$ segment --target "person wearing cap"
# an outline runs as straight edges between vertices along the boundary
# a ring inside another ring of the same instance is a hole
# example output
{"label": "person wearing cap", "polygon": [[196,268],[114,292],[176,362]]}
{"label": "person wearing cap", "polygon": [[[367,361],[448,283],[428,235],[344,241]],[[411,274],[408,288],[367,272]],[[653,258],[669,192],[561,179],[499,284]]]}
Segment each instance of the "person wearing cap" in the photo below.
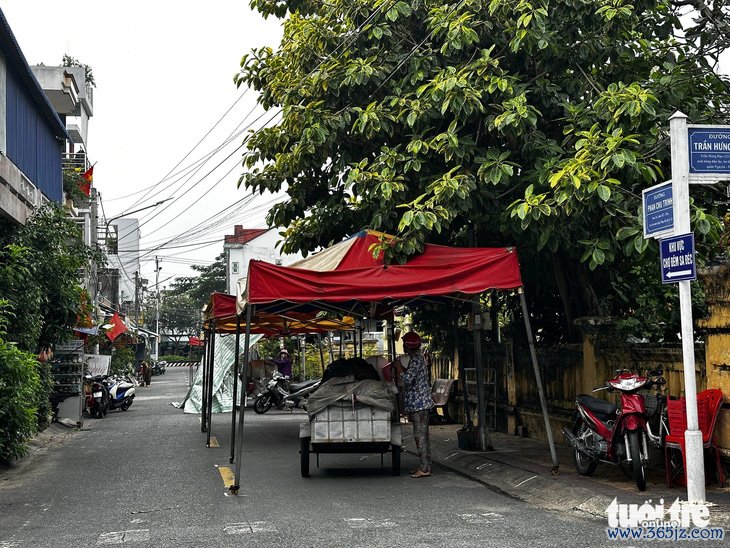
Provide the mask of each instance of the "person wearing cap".
{"label": "person wearing cap", "polygon": [[407,368],[397,359],[394,363],[399,375],[400,383],[404,391],[404,411],[409,417],[413,425],[413,433],[419,461],[419,467],[412,471],[411,478],[422,478],[431,476],[431,452],[429,432],[429,420],[430,410],[435,406],[431,394],[431,389],[428,382],[428,373],[426,361],[420,349],[421,345],[421,337],[415,332],[408,332],[403,337],[403,345],[408,358]]}
{"label": "person wearing cap", "polygon": [[279,372],[284,376],[290,378],[292,374],[292,361],[290,355],[286,349],[282,349],[279,354],[278,358],[272,360],[276,365]]}

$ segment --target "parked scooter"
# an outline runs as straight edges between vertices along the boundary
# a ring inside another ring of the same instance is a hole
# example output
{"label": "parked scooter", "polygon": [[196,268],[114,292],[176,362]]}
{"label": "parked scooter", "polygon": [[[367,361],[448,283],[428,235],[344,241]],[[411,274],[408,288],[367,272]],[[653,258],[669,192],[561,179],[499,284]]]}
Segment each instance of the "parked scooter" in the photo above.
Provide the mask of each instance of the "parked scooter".
{"label": "parked scooter", "polygon": [[254,411],[258,414],[266,413],[274,404],[279,409],[292,409],[296,407],[303,408],[306,402],[306,398],[319,387],[322,379],[313,379],[305,381],[301,383],[292,383],[286,389],[287,378],[278,372],[274,372],[272,377],[267,384],[265,389],[259,393],[253,405]]}
{"label": "parked scooter", "polygon": [[166,361],[158,361],[154,363],[152,371],[152,375],[155,376],[163,374],[166,372]]}
{"label": "parked scooter", "polygon": [[86,410],[93,417],[101,419],[107,414],[109,398],[108,390],[103,383],[103,376],[97,376],[93,377],[87,373],[84,378],[84,386]]}
{"label": "parked scooter", "polygon": [[564,427],[562,431],[567,440],[574,448],[574,459],[576,470],[580,475],[592,475],[600,461],[618,465],[624,459],[631,464],[633,478],[639,490],[643,491],[646,487],[645,465],[648,461],[647,416],[644,397],[638,391],[667,383],[660,372],[644,377],[624,369],[616,371],[617,376],[592,391],[607,390],[620,392],[620,408],[612,403],[587,395],[578,395],[576,399],[577,412],[575,422],[572,429]]}
{"label": "parked scooter", "polygon": [[135,397],[135,388],[133,384],[121,379],[113,377],[109,377],[104,381],[109,393],[109,402],[108,409],[111,410],[118,408],[125,412],[132,404]]}

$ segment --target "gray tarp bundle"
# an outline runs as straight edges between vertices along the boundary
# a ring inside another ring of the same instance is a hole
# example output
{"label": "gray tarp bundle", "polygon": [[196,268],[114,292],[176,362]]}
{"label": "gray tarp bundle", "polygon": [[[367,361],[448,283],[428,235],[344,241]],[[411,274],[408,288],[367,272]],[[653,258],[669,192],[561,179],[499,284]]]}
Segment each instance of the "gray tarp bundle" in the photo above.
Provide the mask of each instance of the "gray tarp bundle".
{"label": "gray tarp bundle", "polygon": [[[213,379],[212,413],[228,413],[232,411],[233,405],[232,397],[233,391],[233,369],[235,358],[235,335],[226,335],[216,334]],[[203,367],[198,366],[193,382],[185,397],[181,402],[173,402],[174,407],[183,408],[185,413],[200,414],[202,406],[202,395]],[[262,335],[252,335],[251,344],[257,342]],[[244,340],[239,343],[240,352],[243,353]],[[239,379],[238,393],[241,394],[241,383]]]}
{"label": "gray tarp bundle", "polygon": [[333,403],[346,399],[354,401],[391,412],[394,410],[394,400],[393,387],[382,381],[368,380],[354,381],[354,375],[331,378],[323,383],[315,392],[311,394],[307,402],[307,410],[310,420],[317,414]]}

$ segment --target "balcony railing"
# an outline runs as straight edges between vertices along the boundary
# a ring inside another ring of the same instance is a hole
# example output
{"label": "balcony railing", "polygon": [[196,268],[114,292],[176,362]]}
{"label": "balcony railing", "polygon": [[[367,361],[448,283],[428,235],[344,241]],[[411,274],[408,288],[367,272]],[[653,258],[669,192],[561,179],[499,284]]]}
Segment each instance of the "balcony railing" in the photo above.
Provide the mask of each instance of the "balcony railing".
{"label": "balcony railing", "polygon": [[76,152],[74,153],[64,153],[62,156],[62,169],[79,169],[84,172],[89,168],[89,164],[86,152]]}

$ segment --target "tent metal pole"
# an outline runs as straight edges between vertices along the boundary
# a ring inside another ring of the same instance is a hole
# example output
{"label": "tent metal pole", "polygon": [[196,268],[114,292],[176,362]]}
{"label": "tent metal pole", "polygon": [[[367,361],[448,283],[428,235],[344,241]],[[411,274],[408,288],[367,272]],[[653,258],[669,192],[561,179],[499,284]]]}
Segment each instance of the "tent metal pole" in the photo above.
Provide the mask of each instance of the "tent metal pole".
{"label": "tent metal pole", "polygon": [[330,362],[334,362],[333,341],[333,332],[329,331],[327,336],[329,353],[330,357]]}
{"label": "tent metal pole", "polygon": [[489,434],[488,427],[486,423],[486,404],[483,363],[482,358],[481,331],[481,320],[477,295],[472,303],[473,323],[473,334],[474,354],[477,388],[477,403],[478,407],[477,412],[480,450],[485,451],[493,448]]}
{"label": "tent metal pole", "polygon": [[212,408],[213,386],[214,377],[215,337],[215,320],[213,320],[210,327],[211,339],[211,351],[210,349],[211,356],[209,370],[208,392],[207,423],[208,426],[206,440],[206,447],[210,447],[210,443],[212,426]]}
{"label": "tent metal pole", "polygon": [[[469,395],[468,386],[466,380],[466,374],[464,365],[464,361],[460,353],[459,356],[459,360],[458,371],[462,386],[465,425],[472,427],[473,425],[469,401]],[[452,321],[454,340],[454,346],[457,352],[459,348],[459,339],[457,317],[456,309],[452,304]]]}
{"label": "tent metal pole", "polygon": [[317,334],[318,339],[318,343],[321,362],[322,377],[324,374],[325,367],[324,352],[322,346],[323,341],[322,337],[320,333]]}
{"label": "tent metal pole", "polygon": [[207,429],[206,424],[207,416],[206,412],[207,406],[207,371],[210,347],[209,333],[206,330],[205,337],[205,341],[202,364],[201,395],[202,399],[200,412],[201,418],[201,431],[206,433]]}
{"label": "tent metal pole", "polygon": [[[237,458],[235,458],[235,469],[234,484],[229,487],[230,493],[237,495],[240,487],[241,469],[243,445],[243,432],[245,412],[245,391],[241,390],[241,406],[239,415],[237,439]],[[246,323],[244,349],[244,363],[248,363],[249,359],[251,331],[252,305],[246,306]]]}
{"label": "tent metal pole", "polygon": [[395,318],[392,320],[388,320],[388,361],[392,362],[395,358]]}
{"label": "tent metal pole", "polygon": [[[233,463],[235,455],[236,415],[237,395],[237,390],[239,379],[240,332],[241,320],[240,314],[237,314],[236,319],[235,355],[234,364],[233,387],[232,404],[231,427],[230,455],[229,462]],[[245,407],[246,399],[246,386],[247,380],[244,380],[241,387],[243,404]]]}
{"label": "tent metal pole", "polygon": [[360,325],[359,332],[360,337],[359,340],[359,357],[362,358],[363,356],[363,342],[365,326],[361,323]]}
{"label": "tent metal pole", "polygon": [[343,333],[345,333],[341,330],[340,329],[339,346],[339,358],[342,358],[343,356]]}
{"label": "tent metal pole", "polygon": [[549,418],[544,390],[536,355],[534,340],[527,307],[524,291],[524,287],[519,287],[518,290],[520,297],[525,325],[533,367],[538,389],[540,401],[546,429],[547,436],[550,448],[553,467],[551,471],[553,475],[559,475],[559,466]]}

